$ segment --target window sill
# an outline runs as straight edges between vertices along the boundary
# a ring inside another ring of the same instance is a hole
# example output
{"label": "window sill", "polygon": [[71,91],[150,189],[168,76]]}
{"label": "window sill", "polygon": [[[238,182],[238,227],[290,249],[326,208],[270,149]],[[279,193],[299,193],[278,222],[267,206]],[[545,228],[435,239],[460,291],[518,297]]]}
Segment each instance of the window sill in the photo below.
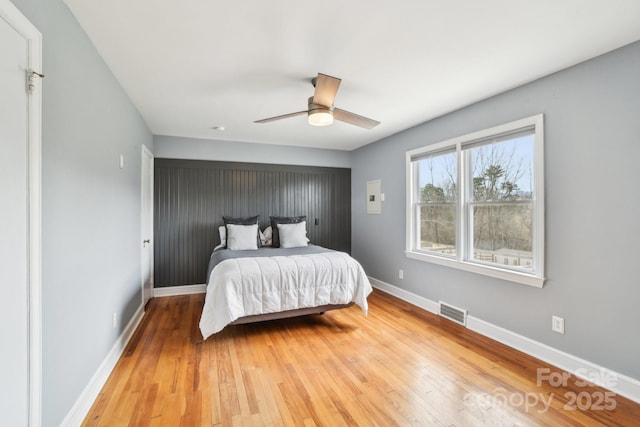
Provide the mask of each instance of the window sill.
{"label": "window sill", "polygon": [[420,252],[406,250],[405,253],[408,258],[441,265],[457,269],[517,283],[540,288],[544,286],[545,278],[521,272],[503,269],[447,258],[432,255]]}

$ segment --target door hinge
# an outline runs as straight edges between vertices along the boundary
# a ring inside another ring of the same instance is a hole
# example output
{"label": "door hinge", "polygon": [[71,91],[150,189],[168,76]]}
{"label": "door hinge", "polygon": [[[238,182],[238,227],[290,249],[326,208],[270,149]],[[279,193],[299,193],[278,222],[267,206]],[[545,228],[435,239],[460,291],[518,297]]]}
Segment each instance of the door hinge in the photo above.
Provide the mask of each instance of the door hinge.
{"label": "door hinge", "polygon": [[33,94],[35,90],[36,86],[36,79],[40,78],[41,79],[45,77],[45,75],[41,73],[39,73],[33,70],[27,70],[26,73],[26,90],[29,95]]}

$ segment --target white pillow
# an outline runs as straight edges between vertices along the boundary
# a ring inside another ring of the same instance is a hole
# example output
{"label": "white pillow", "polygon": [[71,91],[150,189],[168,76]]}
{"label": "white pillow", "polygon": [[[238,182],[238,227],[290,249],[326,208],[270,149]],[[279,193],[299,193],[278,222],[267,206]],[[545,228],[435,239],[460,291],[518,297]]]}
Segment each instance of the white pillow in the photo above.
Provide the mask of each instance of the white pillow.
{"label": "white pillow", "polygon": [[227,224],[227,248],[231,250],[258,250],[256,237],[258,232],[258,224],[247,225]]}
{"label": "white pillow", "polygon": [[262,244],[264,246],[271,246],[272,244],[272,227],[268,226],[265,230],[261,232]]}
{"label": "white pillow", "polygon": [[306,221],[293,224],[277,224],[280,238],[280,246],[284,248],[288,248],[308,246],[308,240],[306,236]]}
{"label": "white pillow", "polygon": [[215,251],[226,248],[226,228],[223,224],[223,226],[219,226],[219,230],[220,244],[214,247],[213,251],[215,252]]}
{"label": "white pillow", "polygon": [[223,224],[222,226],[219,226],[219,230],[220,244],[221,245],[224,247],[226,246],[226,228]]}

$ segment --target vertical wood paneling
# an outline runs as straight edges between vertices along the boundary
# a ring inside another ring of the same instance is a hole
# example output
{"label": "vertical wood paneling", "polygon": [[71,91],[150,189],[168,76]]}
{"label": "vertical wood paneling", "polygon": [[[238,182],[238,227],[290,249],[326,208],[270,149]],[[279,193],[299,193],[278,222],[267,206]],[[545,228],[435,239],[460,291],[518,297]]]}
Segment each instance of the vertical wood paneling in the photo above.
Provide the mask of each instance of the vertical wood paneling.
{"label": "vertical wood paneling", "polygon": [[[222,225],[222,215],[239,216],[260,215],[260,229],[270,226],[269,219],[270,215],[289,216],[306,215],[308,235],[312,243],[339,250],[351,252],[351,169],[337,168],[328,168],[165,159],[155,159],[155,195],[154,200],[155,230],[154,243],[155,255],[154,278],[156,287],[174,286],[205,283],[209,258],[213,247],[219,243],[218,226]],[[319,225],[314,225],[317,217]]]}

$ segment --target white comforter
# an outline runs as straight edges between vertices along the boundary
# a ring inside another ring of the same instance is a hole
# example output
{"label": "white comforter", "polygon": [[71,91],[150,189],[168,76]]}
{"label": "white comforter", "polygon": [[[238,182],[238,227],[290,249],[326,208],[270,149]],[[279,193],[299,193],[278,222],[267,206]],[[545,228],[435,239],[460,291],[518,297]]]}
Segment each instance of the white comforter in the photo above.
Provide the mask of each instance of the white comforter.
{"label": "white comforter", "polygon": [[371,293],[372,289],[364,270],[358,262],[347,254],[342,252],[327,252],[318,254],[228,259],[215,266],[210,275],[205,302],[200,322],[200,329],[205,339],[224,328],[228,324],[240,317],[331,304],[345,304],[353,302],[359,305],[366,316],[368,309],[366,297]]}

